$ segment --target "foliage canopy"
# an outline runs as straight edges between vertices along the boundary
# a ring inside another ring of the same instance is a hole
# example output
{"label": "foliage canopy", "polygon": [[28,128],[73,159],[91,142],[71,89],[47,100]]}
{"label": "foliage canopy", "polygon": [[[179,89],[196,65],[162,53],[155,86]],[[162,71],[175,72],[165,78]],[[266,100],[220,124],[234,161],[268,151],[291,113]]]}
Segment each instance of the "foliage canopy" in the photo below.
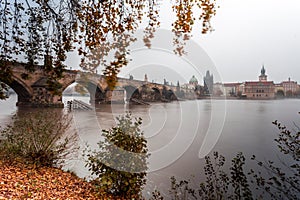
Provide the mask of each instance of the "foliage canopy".
{"label": "foliage canopy", "polygon": [[[27,62],[27,68],[30,73],[34,70],[34,65],[40,63],[44,60],[45,70],[53,80],[60,78],[65,67],[64,63],[67,57],[67,53],[76,49],[81,58],[81,69],[93,71],[101,64],[106,67],[103,72],[107,77],[109,83],[114,86],[116,77],[119,72],[120,68],[126,65],[128,61],[127,56],[129,52],[128,46],[137,39],[134,36],[135,31],[143,25],[144,29],[144,42],[146,46],[150,48],[151,44],[151,40],[154,36],[154,32],[160,26],[159,9],[159,4],[157,0],[86,0],[82,1],[76,0],[0,0],[0,76],[11,76],[11,70],[7,63],[19,60]],[[198,19],[202,25],[202,34],[212,30],[210,20],[216,11],[216,0],[172,0],[172,8],[175,15],[175,20],[172,24],[174,36],[175,53],[182,55],[184,52],[183,46],[190,37],[193,26]],[[110,53],[114,54],[114,60],[106,60],[105,57]],[[197,17],[195,13],[200,13]]]}

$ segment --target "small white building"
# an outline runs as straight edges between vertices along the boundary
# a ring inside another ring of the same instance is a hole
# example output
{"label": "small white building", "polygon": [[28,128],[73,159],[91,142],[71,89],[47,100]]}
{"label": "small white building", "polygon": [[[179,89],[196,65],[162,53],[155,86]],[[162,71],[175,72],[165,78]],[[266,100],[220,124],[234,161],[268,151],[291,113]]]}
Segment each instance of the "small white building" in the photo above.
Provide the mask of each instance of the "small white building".
{"label": "small white building", "polygon": [[288,80],[289,81],[283,81],[282,84],[283,89],[285,96],[291,96],[295,95],[298,90],[298,85],[296,81],[291,81],[290,77]]}

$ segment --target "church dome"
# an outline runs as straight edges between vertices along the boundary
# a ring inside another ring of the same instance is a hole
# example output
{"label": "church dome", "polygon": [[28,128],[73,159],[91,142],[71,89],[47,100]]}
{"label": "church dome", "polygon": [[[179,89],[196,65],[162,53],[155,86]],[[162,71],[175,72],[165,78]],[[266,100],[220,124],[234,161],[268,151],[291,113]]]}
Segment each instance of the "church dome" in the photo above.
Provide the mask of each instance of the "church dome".
{"label": "church dome", "polygon": [[189,82],[191,84],[198,84],[198,82],[197,78],[193,75]]}

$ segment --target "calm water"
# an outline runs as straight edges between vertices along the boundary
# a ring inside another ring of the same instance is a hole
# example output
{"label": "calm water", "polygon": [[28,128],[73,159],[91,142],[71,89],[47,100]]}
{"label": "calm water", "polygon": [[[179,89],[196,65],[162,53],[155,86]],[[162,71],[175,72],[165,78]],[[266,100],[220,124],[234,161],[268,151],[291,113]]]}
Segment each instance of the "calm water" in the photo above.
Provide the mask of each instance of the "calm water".
{"label": "calm water", "polygon": [[[100,137],[100,130],[109,128],[115,124],[115,117],[130,110],[134,116],[142,117],[143,121],[143,129],[148,141],[149,152],[150,150],[148,181],[144,192],[145,196],[156,188],[160,190],[163,195],[168,196],[168,191],[170,187],[169,177],[175,176],[179,179],[187,179],[194,175],[192,183],[198,186],[199,180],[204,179],[201,174],[204,161],[203,156],[212,151],[218,151],[227,157],[228,162],[238,152],[243,152],[248,160],[254,153],[259,159],[266,159],[277,160],[280,155],[273,140],[278,134],[277,128],[271,123],[276,119],[289,127],[294,128],[293,122],[300,124],[300,100],[294,99],[286,100],[229,100],[225,101],[221,100],[209,100],[187,101],[168,103],[155,103],[150,106],[106,105],[98,105],[94,111],[84,111],[72,112],[75,127],[79,135],[79,142],[82,148],[87,143],[94,149]],[[13,113],[20,112],[27,112],[28,110],[19,109],[15,106],[16,96],[12,96],[8,100],[0,102],[0,126],[8,123]],[[88,171],[85,169],[80,152],[77,158],[69,162],[66,167],[76,172],[80,177],[88,177]],[[255,167],[254,163],[249,160],[248,167]],[[88,97],[83,97],[78,99],[88,102]],[[65,101],[72,97],[65,97]]]}

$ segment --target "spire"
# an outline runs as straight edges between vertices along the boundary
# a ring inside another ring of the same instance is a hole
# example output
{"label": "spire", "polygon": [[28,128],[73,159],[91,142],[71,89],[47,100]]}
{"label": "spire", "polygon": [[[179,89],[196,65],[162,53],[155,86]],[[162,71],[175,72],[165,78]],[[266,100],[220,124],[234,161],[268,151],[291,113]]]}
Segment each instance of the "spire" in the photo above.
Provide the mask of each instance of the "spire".
{"label": "spire", "polygon": [[262,65],[261,74],[259,77],[259,81],[263,81],[263,82],[267,81],[267,77],[266,73],[265,75],[266,71],[264,67],[264,65]]}
{"label": "spire", "polygon": [[265,69],[263,64],[261,71],[261,75],[265,75],[266,70]]}
{"label": "spire", "polygon": [[210,73],[208,69],[206,72],[206,77],[209,77],[210,75]]}

